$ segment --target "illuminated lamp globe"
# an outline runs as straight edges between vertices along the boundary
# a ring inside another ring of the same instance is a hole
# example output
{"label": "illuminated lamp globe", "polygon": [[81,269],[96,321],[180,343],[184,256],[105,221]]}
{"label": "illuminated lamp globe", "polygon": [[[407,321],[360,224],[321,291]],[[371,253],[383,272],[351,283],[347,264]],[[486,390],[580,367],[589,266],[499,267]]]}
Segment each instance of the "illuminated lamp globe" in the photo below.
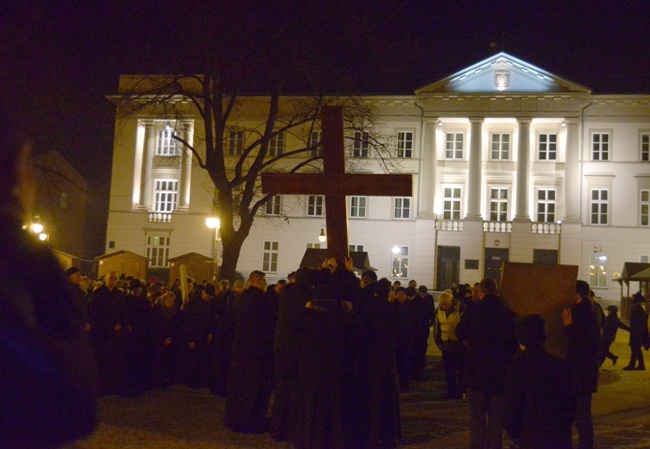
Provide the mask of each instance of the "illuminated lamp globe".
{"label": "illuminated lamp globe", "polygon": [[206,220],[206,226],[211,229],[219,228],[220,226],[220,219],[216,217],[207,217]]}

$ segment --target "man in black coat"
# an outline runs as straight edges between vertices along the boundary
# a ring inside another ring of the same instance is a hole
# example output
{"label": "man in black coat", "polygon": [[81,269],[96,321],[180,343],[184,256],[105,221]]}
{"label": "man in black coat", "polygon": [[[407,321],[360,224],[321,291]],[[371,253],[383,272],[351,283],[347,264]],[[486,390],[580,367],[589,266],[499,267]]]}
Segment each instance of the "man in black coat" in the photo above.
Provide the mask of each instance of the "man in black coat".
{"label": "man in black coat", "polygon": [[255,269],[249,276],[248,287],[242,295],[239,316],[233,344],[232,359],[229,372],[227,397],[224,424],[237,433],[262,433],[266,431],[265,419],[273,384],[273,341],[276,322],[276,312],[271,301],[266,296],[266,274]]}
{"label": "man in black coat", "polygon": [[212,354],[215,319],[215,309],[212,302],[216,292],[214,285],[208,283],[207,287],[199,286],[190,301],[185,307],[183,313],[183,327],[181,353],[181,362],[183,366],[179,367],[182,372],[181,377],[189,388],[202,388],[206,386],[210,372],[212,360]]}
{"label": "man in black coat", "polygon": [[467,396],[470,415],[470,449],[500,449],[502,445],[502,437],[504,426],[504,411],[505,397],[504,393],[505,379],[504,373],[510,366],[517,349],[514,333],[516,318],[514,313],[506,308],[498,295],[496,282],[490,278],[483,278],[479,284],[479,301],[471,303],[467,308],[456,328],[457,337],[466,345],[466,355],[463,370],[464,383],[467,389]]}
{"label": "man in black coat", "polygon": [[597,390],[600,356],[599,344],[600,340],[600,331],[596,313],[589,298],[589,284],[579,279],[576,284],[576,304],[571,308],[564,309],[562,313],[565,334],[568,338],[567,355],[567,361],[572,373],[574,391],[576,399],[576,411],[575,422],[578,434],[580,449],[592,449],[594,437],[593,424],[591,412],[592,396]]}

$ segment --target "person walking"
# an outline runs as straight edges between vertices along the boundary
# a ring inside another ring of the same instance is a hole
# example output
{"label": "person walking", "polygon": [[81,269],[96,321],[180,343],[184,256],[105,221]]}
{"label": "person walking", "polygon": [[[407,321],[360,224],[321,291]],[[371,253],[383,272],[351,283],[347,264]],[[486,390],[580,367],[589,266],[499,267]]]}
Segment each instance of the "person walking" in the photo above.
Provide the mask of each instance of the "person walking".
{"label": "person walking", "polygon": [[645,366],[643,354],[641,348],[644,347],[647,351],[650,346],[650,340],[648,332],[647,319],[648,315],[646,309],[645,298],[639,291],[632,296],[632,304],[630,310],[630,333],[629,344],[631,352],[630,363],[622,369],[627,370],[645,370]]}

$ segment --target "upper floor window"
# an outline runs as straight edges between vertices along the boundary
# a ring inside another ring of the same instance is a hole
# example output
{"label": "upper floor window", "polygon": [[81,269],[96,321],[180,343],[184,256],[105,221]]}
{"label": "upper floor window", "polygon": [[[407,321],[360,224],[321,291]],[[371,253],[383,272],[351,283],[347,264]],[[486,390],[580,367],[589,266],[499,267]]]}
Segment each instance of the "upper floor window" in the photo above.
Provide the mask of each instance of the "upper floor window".
{"label": "upper floor window", "polygon": [[265,215],[280,215],[281,211],[281,195],[275,195],[266,202],[265,207]]}
{"label": "upper floor window", "polygon": [[414,133],[410,131],[401,131],[397,133],[397,146],[396,157],[401,158],[413,158],[413,139]]}
{"label": "upper floor window", "polygon": [[646,132],[642,132],[640,136],[640,152],[642,161],[650,161],[650,133]]}
{"label": "upper floor window", "polygon": [[556,189],[538,189],[537,198],[537,222],[541,222],[550,223],[555,222],[556,194]]}
{"label": "upper floor window", "polygon": [[322,155],[322,140],[321,142],[322,135],[322,131],[311,131],[309,140],[310,154],[312,156],[317,156]]}
{"label": "upper floor window", "polygon": [[263,246],[263,256],[262,271],[270,273],[276,273],[277,269],[279,250],[279,245],[277,241],[264,241]]}
{"label": "upper floor window", "polygon": [[177,197],[178,181],[169,179],[155,179],[154,196],[154,212],[171,213],[176,209]]}
{"label": "upper floor window", "polygon": [[490,221],[507,221],[508,205],[508,188],[492,188],[490,191]]}
{"label": "upper floor window", "polygon": [[597,225],[608,225],[608,189],[591,189],[590,208],[590,224]]}
{"label": "upper floor window", "polygon": [[228,146],[228,155],[232,156],[237,155],[242,155],[244,146],[245,136],[244,131],[239,130],[231,130],[229,135]]}
{"label": "upper floor window", "polygon": [[446,159],[463,159],[464,139],[464,134],[460,133],[448,132],[446,135],[446,146],[445,155]]}
{"label": "upper floor window", "polygon": [[444,187],[443,208],[443,219],[454,220],[459,220],[461,212],[461,187]]}
{"label": "upper floor window", "polygon": [[650,190],[640,190],[640,226],[650,226]]}
{"label": "upper floor window", "polygon": [[410,219],[410,215],[411,197],[395,197],[394,200],[394,209],[393,218],[398,219]]}
{"label": "upper floor window", "polygon": [[284,132],[280,131],[275,136],[270,139],[269,144],[269,149],[268,154],[272,156],[279,156],[283,154],[284,146]]}
{"label": "upper floor window", "polygon": [[168,257],[169,259],[170,235],[147,235],[146,240],[146,256],[149,261],[149,267],[164,268],[169,266]]}
{"label": "upper floor window", "polygon": [[606,132],[598,132],[596,133],[592,133],[592,160],[597,161],[609,161],[610,134]]}
{"label": "upper floor window", "polygon": [[539,134],[538,139],[538,158],[540,161],[547,160],[557,160],[557,134]]}
{"label": "upper floor window", "polygon": [[510,135],[505,133],[495,133],[491,135],[491,160],[509,160],[510,152]]}
{"label": "upper floor window", "polygon": [[352,252],[363,252],[364,250],[364,245],[360,244],[349,244],[349,251]]}
{"label": "upper floor window", "polygon": [[166,125],[164,129],[159,132],[157,145],[156,150],[156,156],[177,156],[177,150],[176,141],[173,137],[175,133],[173,129],[170,125]]}
{"label": "upper floor window", "polygon": [[369,156],[369,133],[365,132],[356,131],[354,134],[353,151],[353,157],[364,157],[364,158]]}
{"label": "upper floor window", "polygon": [[367,197],[363,196],[353,196],[349,198],[350,212],[350,218],[366,218],[366,213]]}
{"label": "upper floor window", "polygon": [[307,216],[316,216],[318,217],[323,216],[324,200],[324,196],[320,195],[310,195],[308,198],[307,212]]}

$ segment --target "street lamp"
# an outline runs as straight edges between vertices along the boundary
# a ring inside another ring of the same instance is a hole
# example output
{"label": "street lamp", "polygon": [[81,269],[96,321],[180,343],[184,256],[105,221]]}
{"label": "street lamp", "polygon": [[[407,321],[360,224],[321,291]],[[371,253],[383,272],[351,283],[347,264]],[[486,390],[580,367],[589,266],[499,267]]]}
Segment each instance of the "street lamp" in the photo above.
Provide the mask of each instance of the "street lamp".
{"label": "street lamp", "polygon": [[207,227],[214,230],[213,249],[212,254],[214,262],[213,275],[214,280],[216,283],[218,272],[218,264],[217,257],[220,224],[220,219],[215,216],[208,216],[205,221]]}
{"label": "street lamp", "polygon": [[322,226],[320,233],[318,237],[318,240],[322,243],[324,243],[327,239],[327,238],[324,232],[324,228]]}

